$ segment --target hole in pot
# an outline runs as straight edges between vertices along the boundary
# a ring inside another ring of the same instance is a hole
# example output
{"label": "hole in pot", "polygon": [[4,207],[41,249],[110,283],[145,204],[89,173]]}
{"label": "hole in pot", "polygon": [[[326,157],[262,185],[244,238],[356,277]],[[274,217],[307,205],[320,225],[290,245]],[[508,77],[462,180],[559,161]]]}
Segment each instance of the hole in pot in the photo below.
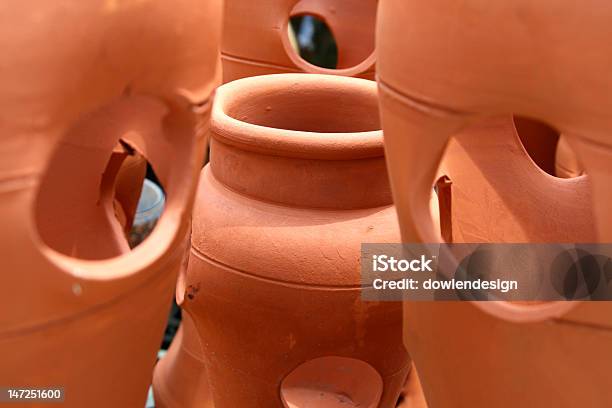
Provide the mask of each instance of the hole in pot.
{"label": "hole in pot", "polygon": [[46,245],[58,252],[78,259],[97,260],[106,259],[122,255],[140,242],[130,245],[128,238],[139,221],[139,210],[141,194],[148,164],[145,158],[121,140],[110,152],[101,147],[97,135],[91,135],[91,139],[83,137],[85,132],[77,126],[56,149],[41,181],[37,199],[35,214],[39,235]]}
{"label": "hole in pot", "polygon": [[555,160],[557,145],[559,138],[559,134],[556,130],[544,123],[532,119],[516,116],[514,116],[514,124],[519,137],[525,149],[531,158],[542,170],[551,175],[555,176]]}
{"label": "hole in pot", "polygon": [[[377,0],[365,0],[357,2],[350,0],[337,0],[322,2],[318,0],[301,0],[295,6],[290,13],[288,28],[289,42],[293,46],[293,50],[286,50],[293,53],[300,59],[318,67],[333,69],[349,69],[357,66],[368,59],[374,53],[375,43],[375,29],[377,6]],[[307,67],[301,67],[307,71]]]}
{"label": "hole in pot", "polygon": [[332,32],[329,28],[325,21],[317,16],[309,14],[304,14],[290,17],[289,31],[289,35],[291,43],[295,50],[301,58],[310,64],[324,68],[333,69],[337,68],[338,54],[337,44]]}
{"label": "hole in pot", "polygon": [[342,357],[321,357],[306,362],[296,368],[281,383],[281,399],[285,408],[319,407],[331,408],[335,407],[342,408],[354,407],[373,408],[377,407],[382,393],[383,384],[382,379],[376,370],[368,364],[360,360]]}
{"label": "hole in pot", "polygon": [[305,80],[304,82],[291,82],[291,84],[272,84],[268,87],[250,88],[247,95],[240,95],[238,91],[228,103],[225,109],[227,115],[240,121],[265,127],[298,131],[329,133],[343,133],[362,132],[380,130],[380,124],[376,94],[371,89],[362,87],[348,88],[343,92],[338,92],[337,86],[327,86],[319,82]]}

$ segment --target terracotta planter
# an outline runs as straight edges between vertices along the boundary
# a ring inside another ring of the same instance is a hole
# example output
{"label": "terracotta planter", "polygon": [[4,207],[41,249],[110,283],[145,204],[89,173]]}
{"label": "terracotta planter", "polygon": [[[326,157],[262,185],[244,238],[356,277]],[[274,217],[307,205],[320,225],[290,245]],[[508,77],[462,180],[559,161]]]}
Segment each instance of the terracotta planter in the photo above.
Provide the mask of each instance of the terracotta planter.
{"label": "terracotta planter", "polygon": [[[612,237],[611,192],[609,185],[611,150],[609,108],[612,104],[609,76],[600,69],[612,62],[604,46],[612,33],[608,22],[612,9],[600,6],[596,15],[586,7],[576,8],[568,2],[544,4],[529,2],[468,3],[386,0],[379,7],[377,41],[381,111],[390,176],[404,242],[437,242],[443,239],[428,214],[427,198],[450,137],[461,132],[460,148],[465,151],[444,156],[477,158],[466,167],[479,172],[480,180],[516,179],[506,193],[497,183],[494,189],[482,187],[467,196],[465,224],[473,222],[472,230],[481,233],[477,241],[536,242],[595,240],[609,242]],[[404,339],[420,375],[430,407],[607,406],[612,404],[608,366],[612,358],[612,307],[609,302],[576,303],[560,302],[525,305],[493,302],[467,303],[405,303]],[[507,131],[500,131],[498,121],[472,126],[486,118],[514,113],[538,119],[560,130],[584,164],[592,199],[578,195],[586,179],[555,179],[532,169],[525,162],[513,163],[508,152],[479,153],[478,148],[509,141]],[[502,208],[487,205],[486,190],[495,192]],[[525,198],[521,209],[509,194],[513,191]],[[582,77],[599,78],[598,84],[575,80],[578,71]],[[587,49],[594,50],[580,59],[574,58],[576,51]],[[440,18],[440,10],[452,10],[451,18]],[[503,224],[495,228],[489,220],[492,216]],[[593,208],[593,222],[582,219]],[[452,188],[464,189],[456,176]]]}
{"label": "terracotta planter", "polygon": [[[220,6],[219,2],[165,1],[136,2],[44,2],[24,3],[9,1],[1,38],[6,50],[0,68],[2,115],[0,122],[0,211],[5,232],[0,239],[4,271],[14,271],[0,277],[0,298],[3,306],[0,316],[0,384],[19,387],[64,387],[66,407],[143,407],[167,315],[177,270],[181,261],[196,181],[204,149],[204,136],[211,93],[217,83],[216,60],[220,30]],[[166,189],[167,205],[165,213],[149,239],[130,253],[113,207],[117,178],[123,159],[112,153],[120,140],[148,160]]]}
{"label": "terracotta planter", "polygon": [[[322,73],[360,77],[374,79],[375,66],[374,47],[374,30],[377,2],[370,0],[356,2],[343,0],[324,1],[318,0],[270,0],[255,2],[241,1],[225,2],[223,43],[222,48],[223,78],[225,83],[245,77],[269,74],[293,72]],[[303,60],[295,51],[288,32],[289,16],[311,14],[323,19],[331,29],[338,46],[338,69],[327,69],[315,66]],[[182,364],[181,361],[170,362],[166,360],[164,364],[173,368],[164,368],[163,373],[156,377],[156,383],[168,382],[177,385],[178,388],[166,391],[178,399],[185,395],[201,393],[187,388],[197,383],[180,381],[185,371],[195,369],[195,365]],[[186,339],[194,332],[186,330],[181,338],[175,341],[171,347],[175,349],[183,349],[179,342],[193,343],[195,339]],[[205,378],[203,365],[200,372],[193,372],[192,377]],[[164,360],[173,359],[181,354],[173,352],[165,356]],[[208,389],[207,385],[202,385],[203,392]]]}
{"label": "terracotta planter", "polygon": [[193,318],[200,336],[215,407],[258,406],[330,406],[327,399],[346,401],[347,397],[367,407],[393,407],[410,368],[410,360],[401,342],[401,304],[360,302],[359,256],[361,242],[392,242],[399,239],[387,180],[377,113],[375,84],[364,80],[320,75],[285,74],[243,79],[220,87],[213,113],[213,134],[210,163],[202,173],[193,221],[192,248],[186,279],[179,281],[178,292],[185,295],[183,306]]}
{"label": "terracotta planter", "polygon": [[[241,78],[267,74],[294,72],[323,73],[352,76],[374,79],[375,62],[374,51],[374,30],[377,2],[369,0],[356,2],[343,0],[324,1],[318,0],[267,0],[263,2],[240,1],[225,2],[223,43],[222,48],[223,76],[224,83]],[[338,62],[338,69],[327,69],[315,66],[303,60],[294,49],[288,34],[290,15],[312,14],[324,19],[333,32],[339,49]],[[192,381],[186,382],[181,380],[187,370],[196,370],[195,364],[185,364],[181,361],[167,361],[183,355],[177,351],[186,347],[180,345],[181,342],[193,343],[197,340],[188,338],[194,331],[184,330],[183,334],[171,346],[172,352],[164,357],[167,368],[159,369],[164,372],[156,376],[155,385],[167,382],[175,384],[177,388],[166,391],[174,397],[167,397],[184,400],[184,396],[200,394],[205,396],[208,386],[201,384],[202,391],[189,389],[198,383]],[[205,378],[202,365],[199,372],[193,371],[192,377]]]}
{"label": "terracotta planter", "polygon": [[[302,72],[355,76],[374,79],[374,35],[377,0],[265,0],[259,1],[235,0],[225,2],[222,54],[224,82],[250,76],[289,72]],[[325,21],[333,33],[338,47],[338,69],[327,69],[315,66],[303,60],[293,48],[289,38],[288,27],[290,16],[305,14],[316,15]]]}

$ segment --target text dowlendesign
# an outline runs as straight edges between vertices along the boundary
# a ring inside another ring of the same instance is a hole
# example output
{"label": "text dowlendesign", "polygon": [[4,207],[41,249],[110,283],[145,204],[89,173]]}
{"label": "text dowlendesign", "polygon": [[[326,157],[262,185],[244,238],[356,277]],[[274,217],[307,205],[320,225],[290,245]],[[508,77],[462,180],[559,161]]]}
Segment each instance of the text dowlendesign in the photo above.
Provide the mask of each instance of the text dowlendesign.
{"label": "text dowlendesign", "polygon": [[[504,293],[518,289],[518,282],[514,280],[508,280],[496,279],[492,280],[474,279],[466,279],[462,280],[453,278],[440,280],[434,277],[428,278],[423,280],[422,277],[397,279],[397,277],[393,279],[376,278],[372,282],[374,290],[417,290],[421,289],[428,290],[472,290],[497,291]],[[372,255],[372,272],[421,272],[430,273],[434,272],[435,266],[435,257],[428,257],[422,254],[420,257],[411,259],[396,259],[395,257],[386,255]]]}

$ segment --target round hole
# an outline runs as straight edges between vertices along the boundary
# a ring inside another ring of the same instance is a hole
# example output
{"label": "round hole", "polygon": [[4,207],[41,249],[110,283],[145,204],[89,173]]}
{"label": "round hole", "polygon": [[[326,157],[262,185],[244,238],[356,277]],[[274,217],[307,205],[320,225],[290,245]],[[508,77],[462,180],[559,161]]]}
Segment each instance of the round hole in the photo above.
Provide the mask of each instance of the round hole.
{"label": "round hole", "polygon": [[296,51],[302,59],[313,65],[324,68],[333,69],[337,69],[338,51],[336,41],[331,31],[325,21],[316,16],[309,14],[302,15],[294,16],[290,18],[290,25],[291,31],[289,35],[293,38],[292,42]]}
{"label": "round hole", "polygon": [[330,408],[347,408],[352,407],[373,408],[377,407],[382,394],[383,382],[377,371],[370,365],[360,360],[335,356],[333,357],[322,357],[305,362],[290,373],[283,381],[281,385],[281,398],[285,408],[321,407]]}
{"label": "round hole", "polygon": [[300,0],[290,12],[289,17],[287,38],[283,38],[285,49],[292,61],[304,72],[335,73],[343,75],[354,75],[364,73],[370,69],[373,73],[375,41],[375,31],[377,0],[369,0],[357,2],[345,0],[335,0],[323,2],[316,0]]}
{"label": "round hole", "polygon": [[[138,207],[147,168],[147,160],[121,140],[114,148],[107,146],[109,139],[92,133],[92,123],[84,121],[76,126],[57,147],[53,154],[39,187],[35,215],[39,236],[47,246],[58,252],[78,259],[95,260],[109,259],[127,253],[146,237],[141,233],[141,240],[132,242],[128,239],[139,221]],[[157,223],[149,221],[147,235]],[[156,216],[161,216],[161,209]]]}

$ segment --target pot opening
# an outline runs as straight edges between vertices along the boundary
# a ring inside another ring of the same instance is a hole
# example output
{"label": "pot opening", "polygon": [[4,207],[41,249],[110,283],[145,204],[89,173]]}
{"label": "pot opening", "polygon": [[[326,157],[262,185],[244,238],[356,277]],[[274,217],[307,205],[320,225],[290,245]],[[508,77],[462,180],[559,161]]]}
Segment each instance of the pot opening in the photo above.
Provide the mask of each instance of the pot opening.
{"label": "pot opening", "polygon": [[226,107],[226,114],[237,120],[255,125],[273,128],[297,131],[324,133],[349,133],[375,131],[380,130],[380,124],[376,94],[374,90],[352,87],[348,87],[342,91],[337,88],[343,84],[334,84],[335,81],[296,81],[289,84],[274,85],[270,80],[270,87],[261,86],[247,91],[248,95],[237,95]]}
{"label": "pot opening", "polygon": [[[41,182],[36,205],[35,215],[39,235],[46,245],[58,252],[78,259],[97,260],[107,259],[122,255],[138,245],[152,232],[164,209],[165,199],[164,193],[147,159],[121,139],[111,152],[106,153],[72,136],[82,133],[75,132],[63,143],[59,143]],[[105,166],[100,172],[99,167],[103,162]]]}
{"label": "pot opening", "polygon": [[284,408],[312,407],[341,408],[357,407],[373,408],[378,406],[382,395],[383,381],[378,372],[370,365],[363,361],[351,358],[331,356],[326,356],[307,361],[289,373],[282,382],[280,392]]}
{"label": "pot opening", "polygon": [[289,33],[289,39],[294,51],[304,60],[313,65],[324,68],[333,69],[337,69],[338,57],[338,51],[335,38],[331,30],[324,19],[312,14],[302,14],[292,16],[288,25]]}
{"label": "pot opening", "polygon": [[377,0],[369,0],[361,1],[357,6],[353,2],[344,0],[338,1],[300,0],[293,8],[288,16],[286,50],[292,60],[303,70],[307,72],[317,72],[316,67],[327,69],[351,70],[361,66],[363,72],[371,67],[361,65],[371,60],[375,47],[375,26],[377,7]]}

